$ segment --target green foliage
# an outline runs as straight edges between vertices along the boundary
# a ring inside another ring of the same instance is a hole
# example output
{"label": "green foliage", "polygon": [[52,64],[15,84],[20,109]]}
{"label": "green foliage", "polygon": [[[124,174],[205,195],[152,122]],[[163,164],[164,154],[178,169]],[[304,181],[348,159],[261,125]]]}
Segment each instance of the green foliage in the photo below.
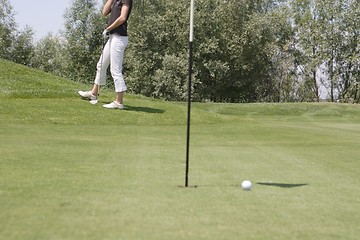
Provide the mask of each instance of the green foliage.
{"label": "green foliage", "polygon": [[[360,61],[359,28],[360,3],[356,0],[339,0],[333,1],[319,0],[195,0],[195,28],[194,39],[192,100],[197,101],[230,102],[262,102],[317,101],[325,97],[332,101],[360,102]],[[130,92],[169,100],[184,101],[187,97],[188,65],[189,1],[143,0],[134,0],[133,11],[129,20],[129,42],[124,61],[124,75]],[[47,36],[34,44],[32,40],[32,31],[29,27],[22,31],[18,31],[11,5],[7,0],[1,0],[0,17],[0,45],[1,57],[50,72],[84,83],[92,83],[103,43],[102,32],[106,25],[106,21],[96,7],[95,0],[73,0],[70,7],[65,14],[65,31],[57,36]]]}
{"label": "green foliage", "polygon": [[187,67],[187,30],[188,23],[187,16],[188,6],[182,3],[156,0],[145,4],[143,8],[134,8],[131,16],[129,20],[129,35],[130,43],[126,53],[125,62],[126,67],[125,74],[129,87],[133,92],[142,94],[148,96],[162,97],[166,99],[181,100],[185,99]]}
{"label": "green foliage", "polygon": [[[206,26],[196,31],[199,35],[195,35],[199,45],[198,54],[199,52],[198,60],[203,63],[199,66],[201,74],[201,83],[206,83],[199,87],[203,94],[209,94],[208,99],[214,101],[246,102],[263,101],[273,101],[278,98],[278,94],[276,90],[277,84],[277,76],[272,71],[278,64],[274,57],[275,53],[280,51],[280,39],[278,38],[285,29],[289,29],[289,22],[284,18],[280,16],[281,12],[274,6],[275,2],[269,1],[227,1],[225,5],[218,1],[214,1],[212,5],[203,3],[204,7],[199,6],[197,22],[199,26]],[[282,34],[282,41],[286,42],[289,35]],[[214,12],[207,8],[215,7]]]}
{"label": "green foliage", "polygon": [[34,55],[33,34],[33,30],[28,26],[26,26],[24,30],[19,32],[16,36],[16,41],[14,41],[13,46],[11,60],[17,63],[25,65],[31,65],[33,55]]}
{"label": "green foliage", "polygon": [[66,76],[65,71],[65,58],[64,54],[65,50],[63,44],[58,37],[51,35],[53,34],[49,34],[38,41],[35,46],[34,52],[34,56],[32,60],[32,66],[46,72],[50,72],[59,76]]}
{"label": "green foliage", "polygon": [[157,70],[156,71],[153,77],[154,91],[152,94],[154,97],[169,100],[184,101],[187,97],[187,70],[188,62],[186,61],[186,57],[182,56],[172,55],[165,55],[162,64],[162,68]]}
{"label": "green foliage", "polygon": [[0,57],[6,59],[11,59],[11,50],[13,41],[15,37],[15,33],[17,25],[15,21],[15,17],[14,16],[15,14],[12,6],[8,0],[0,0]]}
{"label": "green foliage", "polygon": [[[301,71],[298,75],[303,85],[303,92],[299,94],[305,97],[305,100],[314,100],[314,96],[318,98],[318,91],[320,83],[328,89],[331,101],[339,99],[346,101],[351,101],[358,98],[356,87],[360,63],[358,43],[359,39],[359,21],[355,20],[358,18],[360,10],[358,1],[354,0],[339,0],[335,1],[315,0],[293,0],[292,4],[294,15],[293,15],[296,33],[297,47],[299,54],[296,56],[297,64]],[[312,93],[306,97],[305,92]],[[320,73],[322,78],[317,75]]]}
{"label": "green foliage", "polygon": [[17,25],[15,21],[14,12],[13,8],[9,2],[8,0],[0,0],[0,53],[0,57],[3,58],[7,59],[11,59],[12,45],[13,41],[15,37],[15,32]]}
{"label": "green foliage", "polygon": [[[281,17],[282,23],[276,24],[274,29],[273,22],[279,12],[275,12],[275,2],[269,1],[259,2],[255,4],[251,1],[227,1],[225,5],[223,1],[212,0],[202,1],[196,1],[195,23],[194,58],[194,90],[193,99],[200,101],[206,100],[224,102],[224,101],[235,102],[272,101],[276,99],[276,76],[269,71],[278,63],[272,61],[274,52],[278,47],[276,35],[280,35],[284,28],[289,28],[289,21]],[[176,96],[182,96],[186,89],[186,70],[187,53],[189,6],[182,2],[154,1],[149,4],[145,4],[138,12],[134,12],[130,20],[131,42],[127,55],[128,78],[130,87],[134,92],[169,99],[169,87]],[[169,78],[178,79],[177,86],[169,84]],[[169,62],[169,55],[179,60]],[[282,34],[283,40],[291,35]],[[164,89],[165,92],[160,94],[158,89]]]}
{"label": "green foliage", "polygon": [[33,41],[33,30],[27,25],[24,30],[19,30],[16,22],[15,21],[15,13],[13,8],[11,4],[6,0],[0,0],[0,58],[10,60],[22,64],[27,65],[31,65],[31,59],[33,56],[33,48],[34,50]]}
{"label": "green foliage", "polygon": [[82,82],[92,82],[95,76],[96,64],[101,53],[101,49],[103,42],[101,34],[106,25],[101,16],[101,12],[96,9],[96,4],[95,0],[74,0],[71,7],[67,9],[64,16],[66,21],[65,24],[65,30],[63,34],[66,42],[64,50],[66,64],[65,69],[66,75],[71,79]]}

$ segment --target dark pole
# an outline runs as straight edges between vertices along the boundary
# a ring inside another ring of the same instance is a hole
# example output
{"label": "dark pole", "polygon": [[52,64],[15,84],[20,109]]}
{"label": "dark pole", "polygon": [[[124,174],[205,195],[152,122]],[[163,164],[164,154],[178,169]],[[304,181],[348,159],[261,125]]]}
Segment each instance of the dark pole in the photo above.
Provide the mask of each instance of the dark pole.
{"label": "dark pole", "polygon": [[185,187],[188,187],[189,164],[189,155],[190,135],[190,123],[191,103],[191,98],[192,78],[192,65],[193,37],[193,25],[194,5],[194,0],[191,0],[190,9],[190,24],[189,45],[189,58],[188,79],[188,103],[187,124],[187,131],[186,152],[186,166],[185,183]]}
{"label": "dark pole", "polygon": [[190,124],[191,104],[191,89],[192,85],[191,81],[192,73],[192,42],[189,42],[189,66],[188,73],[189,77],[188,82],[188,103],[187,122],[187,132],[186,151],[186,174],[185,187],[188,187],[188,183],[189,163],[189,155],[190,135]]}

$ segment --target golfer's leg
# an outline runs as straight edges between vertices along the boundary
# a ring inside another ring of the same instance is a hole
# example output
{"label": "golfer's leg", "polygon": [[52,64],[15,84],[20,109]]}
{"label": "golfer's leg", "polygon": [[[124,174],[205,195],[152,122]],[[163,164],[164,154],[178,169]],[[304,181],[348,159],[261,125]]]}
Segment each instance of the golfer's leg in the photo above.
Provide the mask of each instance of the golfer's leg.
{"label": "golfer's leg", "polygon": [[111,42],[110,63],[110,69],[112,77],[114,81],[116,96],[116,101],[122,104],[123,102],[123,97],[124,93],[127,89],[123,76],[122,71],[122,67],[125,49],[126,49],[128,43],[128,39],[129,38],[120,36],[114,35],[113,34]]}
{"label": "golfer's leg", "polygon": [[106,75],[107,69],[110,63],[110,41],[108,40],[103,49],[103,51],[101,55],[97,64],[97,70],[95,79],[92,91],[92,94],[96,96],[97,94],[98,96],[98,90],[100,85],[106,85]]}

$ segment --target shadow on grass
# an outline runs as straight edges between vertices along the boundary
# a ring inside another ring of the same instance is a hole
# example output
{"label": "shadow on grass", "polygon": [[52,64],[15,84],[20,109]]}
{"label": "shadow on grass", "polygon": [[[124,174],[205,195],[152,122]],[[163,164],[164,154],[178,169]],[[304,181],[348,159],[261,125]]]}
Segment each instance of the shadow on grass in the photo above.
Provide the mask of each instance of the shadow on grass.
{"label": "shadow on grass", "polygon": [[198,188],[198,185],[192,185],[187,187],[179,185],[176,187],[180,188],[189,189],[193,189]]}
{"label": "shadow on grass", "polygon": [[124,110],[129,111],[145,112],[148,113],[164,113],[165,111],[161,109],[152,108],[146,107],[138,107],[127,105],[126,105]]}
{"label": "shadow on grass", "polygon": [[[279,183],[274,183],[260,182],[256,182],[256,184],[260,185],[276,187],[285,188],[289,188],[300,187],[310,185],[306,183],[297,184]],[[178,188],[184,188],[184,189],[188,188],[193,189],[207,187],[232,187],[241,188],[241,185],[239,184],[237,185],[191,185],[187,187],[179,185]]]}
{"label": "shadow on grass", "polygon": [[309,185],[305,183],[297,184],[280,183],[273,183],[259,182],[255,183],[257,184],[267,186],[279,187],[284,188],[290,188],[299,187],[306,186]]}
{"label": "shadow on grass", "polygon": [[[138,112],[155,113],[164,113],[165,111],[165,110],[153,108],[145,107],[138,107],[127,105],[125,105],[125,107],[124,111],[133,111]],[[109,102],[100,101],[96,104],[93,105],[99,105],[108,104]],[[87,99],[82,99],[85,100],[89,102],[89,100]]]}
{"label": "shadow on grass", "polygon": [[[149,113],[164,113],[165,111],[165,110],[153,108],[145,107],[138,107],[127,105],[125,105],[125,109],[123,110],[128,111],[144,112]],[[95,105],[101,105],[110,103],[111,102],[98,101]],[[80,98],[83,100],[89,102],[89,99],[85,98]]]}

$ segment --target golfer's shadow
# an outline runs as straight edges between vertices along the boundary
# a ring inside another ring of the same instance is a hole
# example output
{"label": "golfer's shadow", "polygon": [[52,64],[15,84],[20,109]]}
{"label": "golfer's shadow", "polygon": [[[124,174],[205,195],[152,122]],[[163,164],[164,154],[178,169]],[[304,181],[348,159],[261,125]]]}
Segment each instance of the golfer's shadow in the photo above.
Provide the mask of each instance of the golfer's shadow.
{"label": "golfer's shadow", "polygon": [[149,113],[164,113],[165,111],[165,110],[153,108],[145,107],[134,107],[136,106],[125,105],[125,109],[123,110],[128,111],[144,112]]}
{"label": "golfer's shadow", "polygon": [[306,186],[309,184],[305,183],[293,184],[283,183],[279,183],[263,182],[257,182],[256,184],[260,185],[276,187],[285,188],[290,188]]}

